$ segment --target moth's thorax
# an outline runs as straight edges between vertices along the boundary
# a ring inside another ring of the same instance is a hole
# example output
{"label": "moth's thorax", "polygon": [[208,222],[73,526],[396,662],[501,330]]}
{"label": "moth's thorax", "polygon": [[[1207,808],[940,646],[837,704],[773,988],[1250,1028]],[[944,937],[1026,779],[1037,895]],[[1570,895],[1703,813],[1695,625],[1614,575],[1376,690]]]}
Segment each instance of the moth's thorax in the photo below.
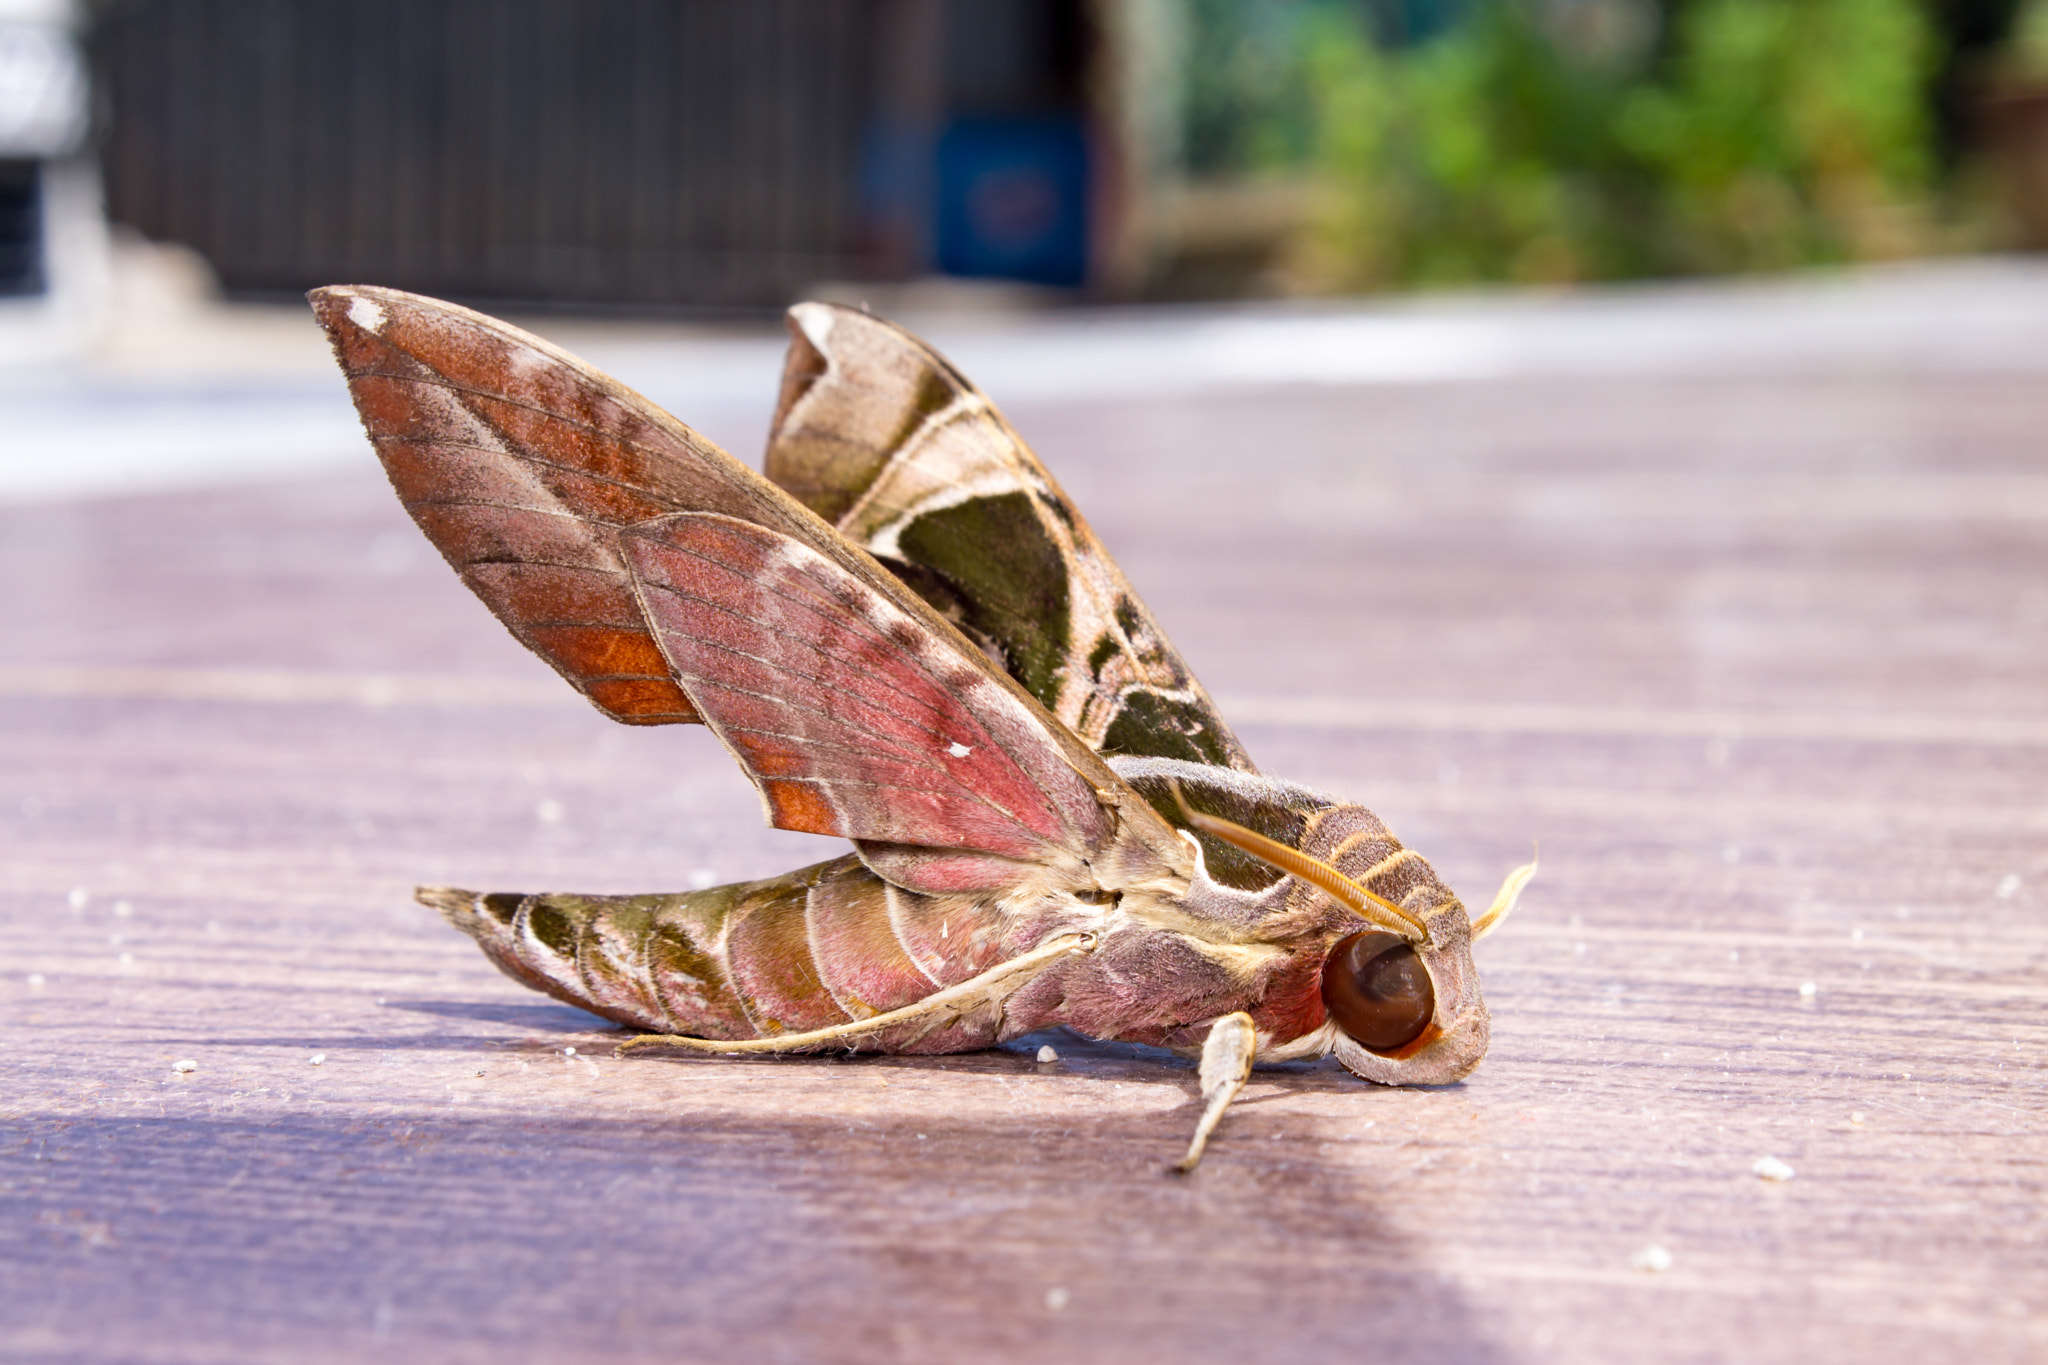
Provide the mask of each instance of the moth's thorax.
{"label": "moth's thorax", "polygon": [[1245,998],[1287,960],[1285,950],[1242,932],[1260,901],[1277,905],[1285,890],[1260,896],[1217,887],[1198,876],[1190,881],[1167,879],[1127,888],[1099,907],[1068,903],[1059,917],[1064,928],[1094,933],[1097,946],[1026,987],[1007,1006],[1005,1032],[1012,1036],[1058,1023],[1090,1036],[1170,1047],[1199,1047],[1208,1021],[1242,1007]]}
{"label": "moth's thorax", "polygon": [[[1434,1013],[1420,1038],[1389,1056],[1371,1051],[1347,1036],[1331,1022],[1322,995],[1322,971],[1336,943],[1372,925],[1321,890],[1255,861],[1209,836],[1192,834],[1203,855],[1180,908],[1211,957],[1228,945],[1239,968],[1238,983],[1258,1029],[1261,1061],[1319,1056],[1334,1051],[1356,1074],[1385,1083],[1439,1084],[1457,1080],[1477,1065],[1487,1047],[1488,1021],[1471,955],[1470,923],[1463,904],[1422,856],[1405,846],[1370,809],[1293,784],[1244,773],[1164,760],[1116,760],[1112,766],[1172,822],[1185,826],[1178,801],[1260,832],[1328,864],[1426,924],[1430,938],[1416,949],[1434,990]],[[1241,951],[1255,943],[1263,953]]]}

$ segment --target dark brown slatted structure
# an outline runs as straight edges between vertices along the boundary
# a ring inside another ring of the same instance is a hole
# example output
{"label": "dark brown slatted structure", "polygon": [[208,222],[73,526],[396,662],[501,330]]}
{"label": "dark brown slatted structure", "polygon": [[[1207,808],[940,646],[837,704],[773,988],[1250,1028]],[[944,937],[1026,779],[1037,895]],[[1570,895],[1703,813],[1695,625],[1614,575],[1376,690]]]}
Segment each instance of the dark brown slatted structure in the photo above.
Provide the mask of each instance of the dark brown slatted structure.
{"label": "dark brown slatted structure", "polygon": [[153,237],[196,246],[233,290],[294,292],[336,281],[367,281],[454,297],[744,308],[776,307],[811,282],[869,274],[857,212],[859,155],[874,106],[879,0],[143,0],[106,6],[91,43],[110,118],[102,152],[112,216]]}

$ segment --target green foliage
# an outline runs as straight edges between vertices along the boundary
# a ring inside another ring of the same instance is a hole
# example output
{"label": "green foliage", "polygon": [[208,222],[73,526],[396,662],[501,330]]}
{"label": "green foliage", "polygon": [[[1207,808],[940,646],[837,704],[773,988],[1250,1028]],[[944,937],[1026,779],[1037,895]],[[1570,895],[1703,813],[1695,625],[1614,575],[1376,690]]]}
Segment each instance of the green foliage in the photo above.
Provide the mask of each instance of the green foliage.
{"label": "green foliage", "polygon": [[2048,0],[2024,0],[2015,13],[2007,58],[2016,75],[2037,80],[2048,74]]}
{"label": "green foliage", "polygon": [[1631,58],[1575,51],[1534,1],[1492,0],[1446,36],[1403,52],[1383,51],[1345,9],[1322,7],[1304,27],[1306,69],[1317,116],[1315,163],[1333,193],[1307,266],[1322,282],[1346,286],[1512,280],[1545,281],[1769,268],[1902,254],[1923,239],[1934,170],[1926,91],[1939,55],[1930,22],[1913,0],[1686,0],[1659,45]]}
{"label": "green foliage", "polygon": [[1312,155],[1319,119],[1311,91],[1301,78],[1304,59],[1302,21],[1318,0],[1183,0],[1189,24],[1182,71],[1181,116],[1185,170],[1198,177],[1254,174],[1300,164]]}

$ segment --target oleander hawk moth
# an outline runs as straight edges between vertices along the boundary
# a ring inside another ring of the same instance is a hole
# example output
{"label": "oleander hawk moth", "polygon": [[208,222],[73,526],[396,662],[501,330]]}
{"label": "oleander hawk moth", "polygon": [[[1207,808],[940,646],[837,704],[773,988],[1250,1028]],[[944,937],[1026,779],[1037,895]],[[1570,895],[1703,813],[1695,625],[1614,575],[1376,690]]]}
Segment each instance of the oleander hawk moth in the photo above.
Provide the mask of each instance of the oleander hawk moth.
{"label": "oleander hawk moth", "polygon": [[1507,914],[1535,866],[1516,870],[1477,922],[1425,862],[1364,807],[1261,774],[1081,516],[990,401],[929,346],[865,311],[801,303],[760,476],[652,403],[546,342],[472,310],[386,288],[331,287],[310,294],[372,443],[407,511],[464,581],[513,633],[604,713],[626,724],[705,723],[755,783],[771,825],[851,840],[852,852],[781,877],[684,893],[619,896],[418,891],[518,981],[646,1034],[626,1050],[960,1052],[1062,1023],[1086,1035],[1199,1052],[1204,1111],[1181,1169],[1191,1169],[1253,1063],[1335,1055],[1358,1076],[1386,1084],[1451,1082],[1478,1065],[1490,1034],[1470,946]]}

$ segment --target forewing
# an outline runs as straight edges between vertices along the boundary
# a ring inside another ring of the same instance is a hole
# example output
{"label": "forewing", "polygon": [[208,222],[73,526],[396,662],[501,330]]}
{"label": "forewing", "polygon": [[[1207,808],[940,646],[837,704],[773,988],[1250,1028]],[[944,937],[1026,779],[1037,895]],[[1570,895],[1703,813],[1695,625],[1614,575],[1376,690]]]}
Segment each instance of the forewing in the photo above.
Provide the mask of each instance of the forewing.
{"label": "forewing", "polygon": [[1016,863],[1062,871],[1076,884],[1088,883],[1084,864],[1110,840],[1116,822],[1098,787],[1077,770],[1042,710],[860,577],[790,537],[735,518],[693,512],[628,527],[619,540],[659,646],[694,704],[758,786],[771,824],[848,837],[867,845],[918,846],[923,856],[915,889],[949,892],[1017,882]]}
{"label": "forewing", "polygon": [[[990,869],[1009,860],[1076,867],[1094,858],[1157,866],[1181,856],[1171,829],[1081,741],[906,585],[802,504],[637,394],[540,339],[468,309],[392,290],[342,286],[313,292],[369,434],[412,516],[500,620],[610,715],[637,724],[709,718],[762,789],[771,819],[785,828],[856,837],[871,867],[903,886],[1013,885]],[[945,767],[907,763],[896,781],[870,780],[858,750],[869,742],[915,747],[916,740],[865,719],[875,708],[915,707],[892,699],[898,682],[933,708],[928,723],[983,759],[966,780],[944,782]],[[816,608],[815,636],[855,651],[843,659],[763,627],[797,608],[770,598],[777,585]],[[717,578],[703,549],[716,525],[729,573]],[[845,635],[863,623],[884,633],[881,644]],[[953,710],[928,692],[934,686],[955,696]]]}
{"label": "forewing", "polygon": [[696,505],[691,469],[709,445],[629,391],[534,337],[452,305],[395,291],[365,287],[317,289],[309,298],[331,338],[369,437],[407,511],[466,583],[516,636],[608,715],[630,724],[663,724],[698,719],[648,634],[611,536],[615,527]]}
{"label": "forewing", "polygon": [[767,474],[875,556],[985,650],[1066,726],[1099,752],[1181,759],[1253,770],[1250,761],[1187,666],[1053,478],[987,399],[933,350],[899,328],[859,311],[808,302],[790,310],[792,342],[767,454]]}

